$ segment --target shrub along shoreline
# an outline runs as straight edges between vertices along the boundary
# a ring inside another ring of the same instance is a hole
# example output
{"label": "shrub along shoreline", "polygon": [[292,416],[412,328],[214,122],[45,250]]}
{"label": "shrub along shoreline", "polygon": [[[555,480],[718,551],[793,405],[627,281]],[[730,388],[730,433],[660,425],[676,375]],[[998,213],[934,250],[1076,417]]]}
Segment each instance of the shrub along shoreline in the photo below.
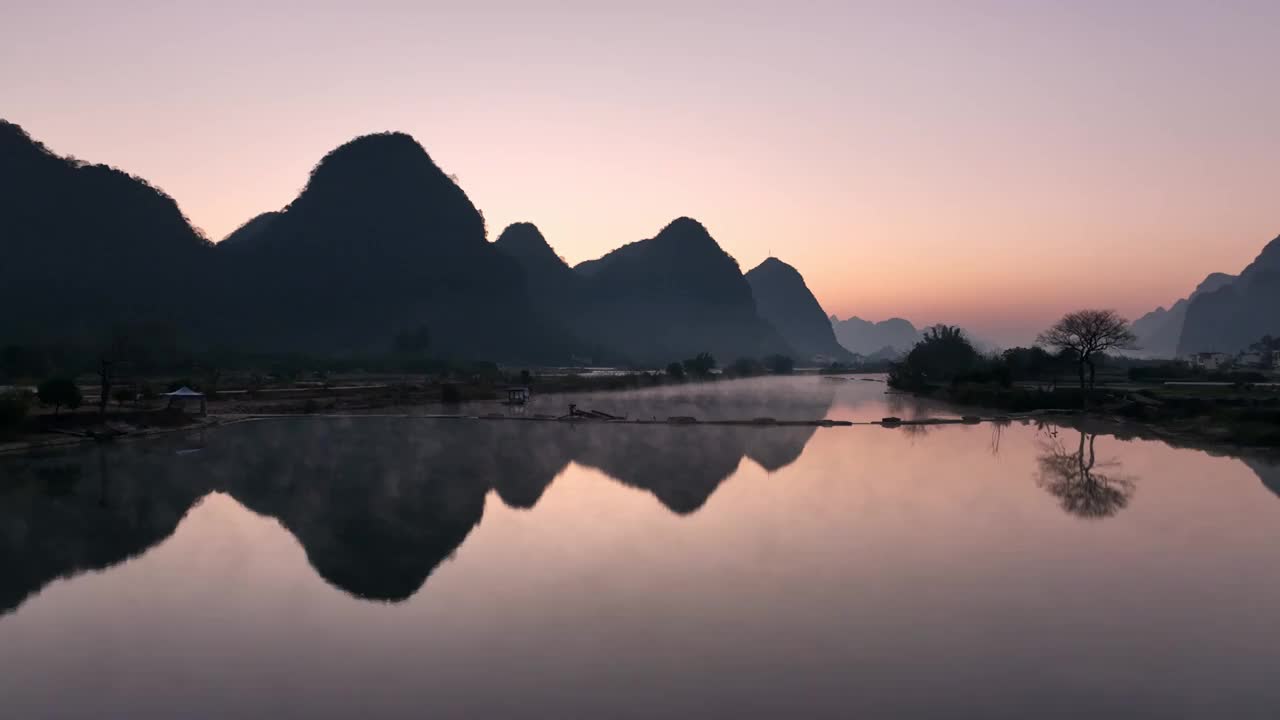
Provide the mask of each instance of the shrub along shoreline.
{"label": "shrub along shoreline", "polygon": [[[1280,448],[1280,387],[1261,383],[1266,377],[1256,373],[1203,375],[1172,364],[1143,363],[1096,355],[1087,379],[1075,385],[1080,361],[1070,352],[1051,353],[1039,347],[1010,349],[996,356],[981,356],[959,329],[940,326],[929,329],[920,343],[890,370],[888,384],[896,390],[960,405],[1014,412],[1045,410],[1075,410],[1088,416],[1139,423],[1162,435],[1255,448]],[[1165,384],[1171,380],[1188,384]]]}

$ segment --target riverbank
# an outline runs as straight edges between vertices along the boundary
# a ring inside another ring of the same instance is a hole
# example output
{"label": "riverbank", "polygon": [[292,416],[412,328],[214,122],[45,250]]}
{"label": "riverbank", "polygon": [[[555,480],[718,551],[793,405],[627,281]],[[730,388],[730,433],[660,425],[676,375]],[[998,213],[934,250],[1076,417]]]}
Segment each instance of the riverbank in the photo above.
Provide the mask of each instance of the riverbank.
{"label": "riverbank", "polygon": [[[1087,409],[1078,410],[1080,416],[1103,420],[1119,420],[1145,428],[1156,437],[1194,442],[1204,442],[1247,448],[1280,449],[1280,390],[1274,386],[1241,384],[1227,385],[1135,384],[1100,386],[1089,394]],[[1078,388],[1047,388],[1039,386],[960,383],[952,386],[937,385],[896,390],[961,406],[1016,412],[1084,407],[1084,396]]]}
{"label": "riverbank", "polygon": [[[345,375],[322,381],[308,381],[251,387],[234,385],[206,393],[206,415],[194,414],[195,404],[186,410],[167,407],[168,399],[162,396],[109,404],[105,414],[98,414],[97,397],[87,392],[79,409],[58,411],[34,405],[20,427],[0,436],[0,455],[76,444],[103,438],[139,438],[216,425],[229,420],[297,415],[345,415],[390,414],[410,416],[473,414],[490,402],[494,410],[505,406],[508,387],[528,388],[535,396],[563,395],[689,386],[727,381],[741,376],[721,374],[675,377],[655,372],[602,372],[589,374],[572,373],[522,376],[477,377],[463,381],[437,381],[420,377],[375,375]],[[155,378],[151,385],[189,384],[185,381]]]}

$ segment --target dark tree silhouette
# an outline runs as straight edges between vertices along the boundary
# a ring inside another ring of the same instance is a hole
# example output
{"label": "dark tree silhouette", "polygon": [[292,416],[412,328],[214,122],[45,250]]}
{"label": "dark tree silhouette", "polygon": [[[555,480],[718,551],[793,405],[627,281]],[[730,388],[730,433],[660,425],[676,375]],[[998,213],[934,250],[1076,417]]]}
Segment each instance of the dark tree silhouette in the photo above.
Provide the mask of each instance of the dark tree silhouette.
{"label": "dark tree silhouette", "polygon": [[[1093,390],[1097,359],[1109,350],[1132,347],[1137,338],[1129,328],[1127,321],[1112,310],[1087,309],[1069,313],[1038,337],[1038,342],[1071,354],[1076,360],[1082,395],[1087,405],[1087,390]],[[1086,368],[1088,375],[1086,386]]]}
{"label": "dark tree silhouette", "polygon": [[683,361],[683,366],[686,373],[695,376],[705,376],[710,375],[717,366],[714,356],[707,352],[702,352],[693,357]]}
{"label": "dark tree silhouette", "polygon": [[1094,519],[1113,516],[1127,505],[1135,489],[1135,481],[1130,477],[1101,472],[1105,469],[1118,467],[1118,463],[1111,461],[1098,462],[1094,446],[1096,435],[1080,431],[1078,448],[1070,452],[1055,438],[1046,448],[1046,452],[1038,457],[1039,471],[1036,483],[1058,499],[1064,511],[1080,517]]}
{"label": "dark tree silhouette", "polygon": [[1016,347],[1004,350],[1000,356],[1012,379],[1019,380],[1048,380],[1052,389],[1056,389],[1060,373],[1074,365],[1074,360],[1070,355],[1053,354],[1038,346]]}
{"label": "dark tree silhouette", "polygon": [[767,357],[765,363],[772,374],[790,374],[794,371],[795,363],[791,357],[785,355],[778,354]]}
{"label": "dark tree silhouette", "polygon": [[74,410],[80,406],[82,399],[81,391],[72,379],[64,377],[54,377],[44,381],[38,386],[37,395],[43,404],[52,405],[57,416],[62,406]]}
{"label": "dark tree silhouette", "polygon": [[946,381],[978,368],[982,358],[959,327],[940,324],[928,328],[921,339],[902,361],[891,368],[890,383],[899,387],[913,387],[941,381]]}
{"label": "dark tree silhouette", "polygon": [[127,388],[117,388],[112,394],[112,399],[116,401],[118,406],[122,408],[125,402],[130,402],[134,400],[136,396],[135,392]]}
{"label": "dark tree silhouette", "polygon": [[747,377],[762,374],[764,370],[764,366],[756,359],[748,357],[739,357],[727,369],[728,374],[739,377]]}

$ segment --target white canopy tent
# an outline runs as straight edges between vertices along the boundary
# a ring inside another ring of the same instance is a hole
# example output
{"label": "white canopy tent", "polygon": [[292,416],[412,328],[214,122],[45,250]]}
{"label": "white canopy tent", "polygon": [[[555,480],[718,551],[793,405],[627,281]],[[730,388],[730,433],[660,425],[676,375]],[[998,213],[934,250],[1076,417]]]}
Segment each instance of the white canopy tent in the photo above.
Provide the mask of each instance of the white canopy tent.
{"label": "white canopy tent", "polygon": [[168,407],[173,408],[176,402],[179,407],[183,407],[187,401],[194,399],[199,399],[201,411],[202,415],[207,414],[207,401],[205,395],[188,387],[184,386],[176,390],[163,395],[169,398]]}

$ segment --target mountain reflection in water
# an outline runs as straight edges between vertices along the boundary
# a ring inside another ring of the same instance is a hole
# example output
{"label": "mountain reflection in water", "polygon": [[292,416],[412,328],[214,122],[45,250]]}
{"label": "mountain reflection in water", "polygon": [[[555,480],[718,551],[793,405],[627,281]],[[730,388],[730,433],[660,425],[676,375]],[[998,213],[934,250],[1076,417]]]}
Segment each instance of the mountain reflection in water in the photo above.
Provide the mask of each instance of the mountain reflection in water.
{"label": "mountain reflection in water", "polygon": [[[302,545],[312,566],[330,584],[360,598],[395,602],[410,598],[481,520],[490,488],[511,508],[532,509],[553,480],[572,462],[599,470],[625,485],[649,492],[671,512],[684,516],[698,511],[746,457],[773,473],[799,458],[817,427],[647,426],[458,420],[413,420],[371,417],[346,419],[301,418],[248,423],[217,430],[218,438],[199,453],[180,453],[165,445],[130,444],[62,457],[35,458],[6,462],[6,484],[0,488],[0,613],[11,612],[50,581],[113,565],[139,554],[171,535],[190,508],[209,492],[224,492],[255,513],[276,518]],[[829,405],[829,394],[808,405],[809,417],[823,417]]]}
{"label": "mountain reflection in water", "polygon": [[[0,460],[0,706],[6,717],[613,717],[1272,717],[1278,702],[1271,609],[1280,599],[1280,575],[1269,570],[1280,524],[1280,466],[1263,456],[1230,457],[1141,437],[1141,428],[1081,420],[880,428],[616,425],[469,420],[298,417],[233,425],[184,436]],[[557,412],[566,403],[629,415],[862,419],[957,414],[960,410],[885,393],[881,384],[797,377],[583,397],[539,397],[527,412]]]}

